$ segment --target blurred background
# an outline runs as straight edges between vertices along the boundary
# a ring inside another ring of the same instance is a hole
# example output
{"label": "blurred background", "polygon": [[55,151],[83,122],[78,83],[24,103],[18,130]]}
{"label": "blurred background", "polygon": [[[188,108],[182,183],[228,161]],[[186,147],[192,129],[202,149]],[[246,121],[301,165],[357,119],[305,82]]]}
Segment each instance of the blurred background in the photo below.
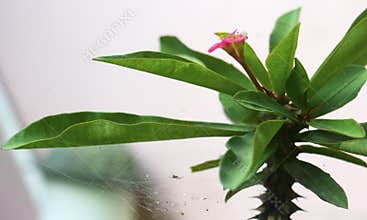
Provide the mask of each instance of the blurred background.
{"label": "blurred background", "polygon": [[[205,52],[217,40],[213,33],[220,31],[245,30],[249,35],[249,41],[264,61],[268,50],[268,37],[278,16],[288,10],[302,6],[300,41],[296,55],[305,65],[309,73],[313,73],[338,42],[358,14],[367,7],[366,0],[330,0],[232,1],[194,1],[144,0],[73,1],[39,0],[35,1],[17,0],[0,0],[0,26],[2,30],[0,37],[0,109],[1,143],[25,125],[47,115],[75,111],[118,111],[149,115],[158,115],[181,119],[221,122],[228,122],[222,111],[216,92],[180,82],[119,67],[90,61],[92,57],[104,55],[121,54],[139,50],[158,50],[158,39],[161,34],[177,35],[192,48]],[[256,214],[251,209],[256,208],[259,202],[249,197],[257,195],[262,191],[262,187],[254,187],[239,194],[227,203],[224,203],[224,193],[221,187],[216,169],[196,174],[190,173],[190,166],[206,160],[217,158],[224,150],[225,138],[205,138],[199,139],[131,144],[125,146],[101,147],[52,151],[47,150],[29,151],[0,152],[0,219],[14,220],[102,219],[106,220],[155,219],[185,220],[208,219],[243,219]],[[298,204],[307,211],[294,214],[294,219],[367,219],[365,205],[367,170],[363,168],[316,156],[306,156],[307,160],[314,162],[327,171],[343,186],[349,197],[349,210],[339,209],[321,201],[311,193],[299,185],[294,186],[305,199],[299,199]],[[338,118],[354,118],[362,122],[367,121],[366,86],[357,99],[331,115]],[[233,63],[222,51],[216,51],[214,55]]]}

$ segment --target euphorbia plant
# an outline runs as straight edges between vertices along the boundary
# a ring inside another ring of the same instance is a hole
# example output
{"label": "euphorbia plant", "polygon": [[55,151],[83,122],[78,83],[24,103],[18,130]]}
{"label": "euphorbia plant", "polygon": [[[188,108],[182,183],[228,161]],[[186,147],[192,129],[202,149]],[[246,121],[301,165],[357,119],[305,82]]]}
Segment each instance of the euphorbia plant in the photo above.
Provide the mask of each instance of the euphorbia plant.
{"label": "euphorbia plant", "polygon": [[219,166],[220,180],[227,192],[226,200],[245,188],[258,184],[264,185],[266,192],[258,197],[263,203],[259,208],[258,219],[287,219],[300,208],[291,201],[300,196],[292,190],[292,185],[297,182],[314,192],[322,200],[343,208],[348,208],[347,198],[343,189],[324,171],[310,163],[297,159],[298,154],[309,153],[335,158],[366,167],[366,163],[353,155],[367,155],[367,123],[359,123],[352,119],[318,119],[318,118],[343,106],[355,98],[367,79],[367,71],[364,67],[367,63],[367,9],[358,17],[339,43],[309,80],[304,66],[295,56],[300,26],[299,21],[300,10],[296,9],[280,16],[270,37],[270,51],[264,65],[248,43],[246,34],[236,32],[230,33],[217,33],[221,41],[209,48],[209,52],[222,48],[242,66],[248,76],[232,65],[210,55],[192,50],[174,36],[161,36],[161,52],[144,51],[123,55],[100,57],[95,60],[143,71],[205,87],[219,92],[219,97],[227,115],[234,123],[228,124],[177,120],[151,116],[141,116],[124,113],[110,113],[82,112],[49,116],[30,125],[15,135],[4,145],[4,149],[22,149],[72,147],[115,144],[148,141],[217,136],[226,136],[231,137],[226,144],[227,150],[221,157],[192,167],[195,172]]}

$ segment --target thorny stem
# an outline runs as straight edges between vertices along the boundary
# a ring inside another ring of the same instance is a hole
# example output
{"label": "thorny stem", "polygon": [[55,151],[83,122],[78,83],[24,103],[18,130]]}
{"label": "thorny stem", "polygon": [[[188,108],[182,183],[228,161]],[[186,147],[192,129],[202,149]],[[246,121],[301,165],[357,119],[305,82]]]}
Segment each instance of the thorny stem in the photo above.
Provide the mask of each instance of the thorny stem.
{"label": "thorny stem", "polygon": [[253,219],[264,220],[291,220],[291,215],[297,211],[302,209],[293,203],[292,200],[300,196],[292,190],[292,186],[295,182],[294,178],[289,175],[284,168],[283,164],[287,159],[296,157],[298,153],[294,144],[294,135],[302,128],[291,123],[287,123],[277,135],[273,141],[278,144],[279,150],[267,161],[268,167],[266,169],[273,173],[264,181],[263,185],[266,189],[265,193],[257,197],[262,201],[262,205],[256,209],[261,212]]}
{"label": "thorny stem", "polygon": [[[293,199],[300,196],[292,190],[292,186],[295,182],[294,178],[289,175],[283,168],[282,163],[288,158],[296,157],[298,150],[297,150],[293,140],[295,136],[303,127],[301,124],[295,124],[291,123],[286,125],[275,139],[278,139],[280,149],[267,161],[268,167],[266,168],[274,172],[265,181],[263,185],[266,189],[266,192],[259,196],[262,202],[261,206],[256,209],[261,212],[253,219],[264,220],[276,219],[279,220],[291,220],[291,215],[297,211],[302,209],[292,202]],[[289,98],[286,96],[278,96],[274,93],[261,86],[254,74],[245,61],[244,57],[237,53],[234,57],[241,65],[245,70],[253,83],[259,91],[273,98],[279,103],[283,105],[290,111],[294,111],[298,109],[293,104],[289,102]],[[309,120],[309,112],[306,113],[299,116],[301,120]]]}

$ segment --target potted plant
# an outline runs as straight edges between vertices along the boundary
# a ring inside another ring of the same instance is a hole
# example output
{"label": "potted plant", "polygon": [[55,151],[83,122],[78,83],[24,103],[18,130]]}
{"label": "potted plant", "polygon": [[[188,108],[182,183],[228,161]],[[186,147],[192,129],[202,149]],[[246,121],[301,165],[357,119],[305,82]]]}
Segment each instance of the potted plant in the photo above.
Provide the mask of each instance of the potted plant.
{"label": "potted plant", "polygon": [[49,116],[33,123],[19,132],[3,145],[6,150],[25,149],[75,147],[190,138],[220,136],[230,137],[226,145],[227,149],[221,157],[192,167],[194,172],[219,166],[219,174],[222,185],[228,192],[225,200],[229,199],[238,192],[253,185],[260,184],[266,188],[265,193],[259,196],[262,202],[256,219],[290,219],[292,214],[301,209],[291,201],[300,196],[292,190],[292,186],[296,181],[309,189],[323,200],[342,208],[348,207],[346,194],[339,184],[326,172],[312,164],[297,158],[298,154],[311,153],[335,158],[366,167],[366,163],[355,155],[367,155],[366,123],[359,123],[352,119],[340,119],[318,118],[343,106],[355,98],[367,79],[367,71],[364,67],[367,63],[367,9],[358,16],[342,39],[313,75],[310,79],[300,60],[295,57],[300,26],[299,20],[300,8],[283,15],[278,19],[270,37],[269,54],[263,64],[247,41],[247,35],[236,31],[229,33],[216,33],[221,40],[209,49],[209,53],[220,48],[224,50],[242,66],[247,75],[232,65],[210,55],[192,50],[174,36],[164,36],[160,38],[162,52],[144,51],[122,55],[99,57],[94,60],[143,71],[205,87],[219,92],[219,97],[225,111],[234,124],[188,121],[152,116],[142,116],[125,113],[79,112]]}

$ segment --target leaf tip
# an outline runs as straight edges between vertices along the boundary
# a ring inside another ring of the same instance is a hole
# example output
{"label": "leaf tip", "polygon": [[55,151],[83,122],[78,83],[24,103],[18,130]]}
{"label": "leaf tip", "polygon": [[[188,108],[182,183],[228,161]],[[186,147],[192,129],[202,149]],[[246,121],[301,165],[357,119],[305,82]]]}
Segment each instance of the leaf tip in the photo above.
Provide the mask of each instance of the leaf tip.
{"label": "leaf tip", "polygon": [[366,132],[364,128],[361,124],[357,123],[357,124],[359,128],[358,134],[356,135],[357,137],[355,138],[364,138],[366,136]]}
{"label": "leaf tip", "polygon": [[341,205],[341,208],[348,209],[349,207],[348,197],[347,196],[345,192],[344,193],[344,199]]}
{"label": "leaf tip", "polygon": [[232,196],[233,196],[232,191],[228,191],[224,199],[225,203],[227,203]]}
{"label": "leaf tip", "polygon": [[105,57],[96,57],[91,59],[93,60],[91,61],[99,61],[103,62],[107,60],[107,58]]}
{"label": "leaf tip", "polygon": [[159,40],[162,41],[172,39],[176,39],[178,38],[172,35],[163,35],[159,37]]}
{"label": "leaf tip", "polygon": [[340,208],[348,209],[349,207],[348,200],[346,196],[345,197],[345,201],[344,201],[340,204],[339,205]]}
{"label": "leaf tip", "polygon": [[13,146],[7,143],[6,143],[2,145],[1,148],[3,150],[12,150],[16,148],[16,147]]}
{"label": "leaf tip", "polygon": [[302,10],[302,7],[300,6],[298,7],[297,7],[285,14],[296,14],[297,18],[298,21],[300,14]]}
{"label": "leaf tip", "polygon": [[193,167],[190,167],[191,172],[194,173],[198,172],[198,171],[195,166],[191,166]]}

